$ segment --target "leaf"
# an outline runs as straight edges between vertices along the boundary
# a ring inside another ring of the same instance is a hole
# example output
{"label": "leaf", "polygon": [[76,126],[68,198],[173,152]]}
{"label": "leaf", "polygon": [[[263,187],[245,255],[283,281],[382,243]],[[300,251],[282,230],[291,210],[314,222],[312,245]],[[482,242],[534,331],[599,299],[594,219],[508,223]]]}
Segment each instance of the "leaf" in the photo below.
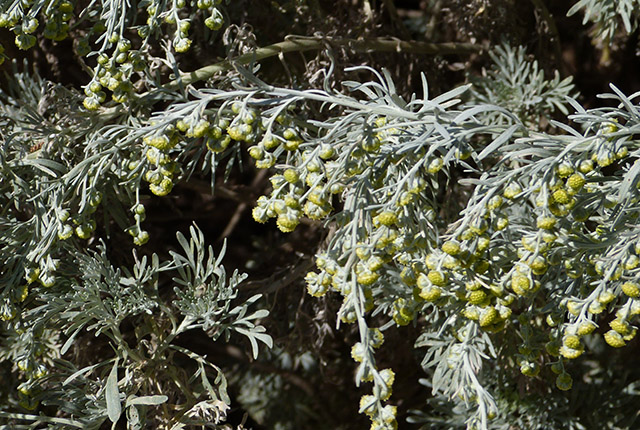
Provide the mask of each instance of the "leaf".
{"label": "leaf", "polygon": [[640,160],[636,160],[635,162],[626,174],[624,175],[621,186],[618,193],[618,201],[628,197],[627,194],[633,183],[636,179],[640,173]]}
{"label": "leaf", "polygon": [[[467,85],[462,85],[453,89],[432,99],[431,102],[435,104],[440,104],[451,101],[456,100],[456,97],[460,95],[469,90],[472,84],[465,84]],[[450,102],[447,106],[451,106]]]}
{"label": "leaf", "polygon": [[121,405],[119,396],[117,371],[118,371],[117,360],[108,376],[105,388],[105,396],[108,416],[111,422],[116,423],[121,415]]}
{"label": "leaf", "polygon": [[158,405],[166,402],[169,398],[165,395],[154,395],[152,396],[145,396],[135,397],[131,398],[126,401],[125,407],[136,405]]}
{"label": "leaf", "polygon": [[508,116],[512,115],[506,110],[495,106],[485,105],[479,105],[472,108],[466,110],[458,114],[452,121],[452,123],[457,124],[461,123],[467,120],[475,115],[486,112],[498,111],[504,113]]}
{"label": "leaf", "polygon": [[11,167],[31,166],[36,168],[52,177],[58,177],[57,173],[50,168],[52,167],[56,168],[58,163],[43,159],[37,159],[33,160],[27,158],[20,160],[13,160],[10,164]]}
{"label": "leaf", "polygon": [[511,137],[520,126],[516,124],[511,126],[506,130],[499,136],[490,144],[477,156],[480,161],[496,150],[504,143],[510,139]]}
{"label": "leaf", "polygon": [[83,368],[75,372],[64,380],[62,384],[64,386],[73,381],[74,379],[83,374],[91,371],[97,367],[106,363],[96,363],[98,364],[91,365]]}
{"label": "leaf", "polygon": [[249,315],[242,318],[243,321],[249,321],[264,318],[268,316],[269,315],[269,311],[265,309],[260,309]]}
{"label": "leaf", "polygon": [[267,334],[259,333],[254,333],[254,336],[260,341],[270,348],[273,348],[273,341],[271,336]]}
{"label": "leaf", "polygon": [[233,328],[235,331],[246,336],[249,340],[252,348],[253,358],[257,359],[259,352],[259,348],[256,339],[262,342],[270,348],[274,347],[273,346],[273,341],[270,335],[265,334],[257,331],[261,329],[264,331],[263,327],[260,326],[253,329],[252,331],[238,327]]}
{"label": "leaf", "polygon": [[78,334],[82,328],[82,326],[81,326],[70,336],[62,346],[60,351],[61,355],[64,355],[72,345],[75,338]]}

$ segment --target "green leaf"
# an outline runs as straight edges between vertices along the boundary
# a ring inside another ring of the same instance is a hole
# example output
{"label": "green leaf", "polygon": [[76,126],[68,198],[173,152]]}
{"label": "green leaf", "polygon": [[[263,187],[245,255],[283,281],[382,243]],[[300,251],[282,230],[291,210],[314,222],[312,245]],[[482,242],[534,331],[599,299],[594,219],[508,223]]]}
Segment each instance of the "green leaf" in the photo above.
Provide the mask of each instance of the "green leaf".
{"label": "green leaf", "polygon": [[99,363],[85,367],[75,372],[64,380],[62,384],[64,386],[70,383],[71,382],[79,376],[85,373],[87,373],[104,364],[105,364],[104,361],[103,363]]}
{"label": "green leaf", "polygon": [[121,406],[118,387],[118,375],[117,377],[118,366],[116,362],[111,370],[106,382],[105,393],[107,412],[109,418],[111,422],[116,423],[121,415]]}
{"label": "green leaf", "polygon": [[165,395],[155,395],[151,396],[147,396],[135,397],[130,398],[126,401],[125,408],[133,405],[158,405],[166,402],[169,398]]}
{"label": "green leaf", "polygon": [[511,126],[507,129],[499,136],[478,155],[478,159],[481,160],[483,159],[495,151],[506,142],[510,139],[513,135],[521,126],[517,124]]}
{"label": "green leaf", "polygon": [[263,332],[265,328],[260,326],[250,330],[244,329],[239,327],[235,327],[234,330],[239,333],[245,335],[249,340],[252,348],[253,358],[257,359],[259,353],[259,349],[258,344],[256,340],[261,341],[270,348],[274,347],[273,346],[273,341],[270,335],[259,332],[261,328]]}
{"label": "green leaf", "polygon": [[61,348],[60,352],[63,356],[64,355],[72,345],[76,337],[82,328],[83,327],[79,327],[66,341]]}

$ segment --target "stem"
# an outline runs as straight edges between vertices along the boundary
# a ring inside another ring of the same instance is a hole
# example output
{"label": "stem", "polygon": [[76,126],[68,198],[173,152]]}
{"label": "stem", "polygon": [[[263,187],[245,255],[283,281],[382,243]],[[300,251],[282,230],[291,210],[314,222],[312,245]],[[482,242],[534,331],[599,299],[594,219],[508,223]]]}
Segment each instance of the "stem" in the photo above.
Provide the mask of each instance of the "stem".
{"label": "stem", "polygon": [[285,41],[259,48],[252,52],[189,72],[182,74],[180,78],[172,81],[165,85],[164,89],[174,89],[182,85],[186,85],[211,78],[215,74],[233,69],[233,64],[248,64],[272,57],[291,52],[300,52],[323,49],[329,46],[336,46],[345,47],[355,52],[401,52],[417,54],[436,55],[467,54],[479,51],[483,49],[480,45],[464,43],[442,43],[438,44],[414,41],[403,41],[398,39],[378,38],[363,40],[340,38],[311,38],[296,36],[289,36]]}

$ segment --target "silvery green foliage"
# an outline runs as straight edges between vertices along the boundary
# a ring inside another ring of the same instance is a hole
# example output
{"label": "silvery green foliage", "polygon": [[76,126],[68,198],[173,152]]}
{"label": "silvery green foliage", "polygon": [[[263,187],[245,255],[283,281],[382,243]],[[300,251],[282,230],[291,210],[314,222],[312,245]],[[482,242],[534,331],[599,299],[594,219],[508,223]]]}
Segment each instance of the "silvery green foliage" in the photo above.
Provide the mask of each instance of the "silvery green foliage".
{"label": "silvery green foliage", "polygon": [[[15,35],[15,46],[21,50],[27,50],[35,46],[37,37],[41,33],[43,38],[58,42],[69,37],[69,31],[82,29],[76,36],[75,53],[81,57],[96,57],[97,63],[93,69],[90,81],[86,83],[83,104],[86,109],[95,110],[106,101],[106,91],[110,91],[113,102],[125,104],[129,103],[136,93],[145,88],[157,88],[159,70],[162,66],[177,69],[174,53],[183,53],[189,50],[193,41],[190,34],[191,23],[197,20],[203,22],[209,33],[209,38],[220,30],[225,22],[220,0],[141,1],[93,0],[80,8],[68,1],[36,0],[24,4],[18,1],[1,3],[0,8],[0,27],[11,29]],[[156,48],[164,51],[166,58],[157,58],[153,52]],[[0,64],[5,60],[4,47],[0,44]],[[130,40],[134,31],[138,35]]]}
{"label": "silvery green foliage", "polygon": [[618,29],[620,28],[620,20],[622,23],[625,31],[629,34],[637,28],[638,20],[638,14],[640,5],[637,0],[620,0],[616,1],[604,0],[579,0],[571,7],[567,13],[568,17],[581,11],[584,15],[583,24],[590,22],[594,24],[594,36],[603,39],[607,42],[611,42]]}
{"label": "silvery green foliage", "polygon": [[220,265],[224,252],[224,247],[216,260],[211,247],[205,248],[204,234],[191,228],[192,239],[188,242],[184,236],[178,233],[178,240],[183,249],[184,254],[172,252],[173,262],[179,275],[172,279],[179,285],[174,288],[177,298],[173,303],[184,317],[178,332],[199,328],[207,332],[215,340],[223,334],[228,338],[232,331],[245,335],[250,340],[254,359],[258,356],[258,340],[271,348],[273,344],[270,336],[264,333],[265,328],[254,322],[267,316],[269,312],[264,308],[247,315],[248,308],[259,299],[261,295],[256,295],[248,299],[240,306],[231,307],[231,300],[237,297],[237,285],[245,279],[247,275],[240,275],[236,270],[228,280],[224,268]]}
{"label": "silvery green foliage", "polygon": [[[500,414],[491,421],[489,428],[498,430],[508,430],[514,428],[540,430],[550,429],[571,430],[584,430],[604,426],[608,428],[619,430],[634,428],[637,424],[637,417],[632,413],[639,394],[637,386],[638,373],[634,370],[633,374],[622,378],[618,377],[625,362],[611,358],[610,350],[603,349],[597,353],[598,359],[608,366],[597,370],[587,363],[573,368],[580,372],[593,372],[593,377],[588,384],[582,384],[580,395],[566,395],[558,390],[540,391],[540,385],[530,386],[523,392],[526,381],[505,375],[487,374],[483,380],[494,396],[499,410],[510,412],[505,414]],[[435,429],[439,430],[458,429],[466,429],[468,416],[473,412],[462,401],[454,405],[444,397],[438,396],[429,399],[424,409],[410,411],[409,422],[419,424],[421,429]],[[430,389],[430,380],[422,379],[420,383]],[[605,358],[601,354],[610,356]]]}
{"label": "silvery green foliage", "polygon": [[[586,111],[574,102],[572,120],[581,126],[581,132],[560,123],[552,123],[568,134],[550,135],[525,128],[511,117],[512,126],[484,126],[474,121],[492,108],[484,107],[455,112],[455,97],[463,88],[430,101],[415,98],[406,105],[395,93],[391,82],[381,76],[377,83],[347,85],[364,93],[363,99],[321,91],[303,91],[275,88],[255,81],[235,110],[236,118],[261,117],[256,111],[261,105],[274,106],[264,111],[267,126],[256,134],[242,136],[243,140],[254,143],[252,155],[259,161],[266,160],[283,174],[272,177],[273,192],[259,201],[253,215],[259,222],[275,216],[282,231],[294,229],[299,216],[319,217],[307,203],[322,207],[334,184],[345,204],[330,218],[335,234],[318,257],[318,272],[306,276],[311,295],[323,295],[330,287],[344,295],[339,316],[344,323],[357,322],[362,337],[351,352],[359,366],[357,382],[373,381],[373,395],[363,397],[360,410],[372,416],[375,425],[385,425],[394,411],[384,404],[393,383],[393,372],[375,367],[374,351],[381,335],[367,326],[367,314],[388,314],[392,324],[405,325],[422,315],[424,335],[416,346],[428,348],[424,366],[431,375],[433,392],[454,401],[456,414],[466,411],[465,424],[471,428],[493,428],[509,418],[507,410],[499,408],[490,382],[495,378],[513,378],[513,370],[534,378],[549,366],[557,375],[557,389],[566,390],[572,385],[568,362],[582,355],[586,342],[599,341],[591,335],[605,309],[617,315],[604,339],[610,346],[621,347],[636,334],[631,324],[640,309],[636,299],[638,258],[635,213],[631,208],[637,203],[636,143],[630,139],[638,118],[637,106],[617,90],[603,97],[613,99],[620,106]],[[428,179],[458,163],[472,170],[465,157],[483,167],[479,178],[464,181],[475,189],[459,219],[447,226],[424,212],[425,205],[438,208],[436,199],[420,200],[434,194],[439,184]],[[297,122],[298,134],[268,126],[291,100],[301,103],[321,101],[344,107],[346,114],[332,120]],[[458,145],[483,134],[493,138],[480,140],[465,154]],[[323,143],[341,150],[319,156]],[[501,364],[501,357],[516,357],[516,366]],[[413,180],[418,191],[402,194]],[[603,175],[603,170],[615,164],[619,169]],[[581,425],[578,418],[567,427]],[[305,140],[290,142],[302,134]],[[212,94],[213,103],[222,95]],[[350,160],[339,158],[350,153]]]}
{"label": "silvery green foliage", "polygon": [[[346,71],[370,75],[370,80],[345,82],[338,92],[329,69],[322,89],[271,86],[238,65],[222,82],[191,84],[172,54],[189,48],[189,25],[179,3],[147,3],[147,22],[139,27],[142,46],[133,50],[124,36],[139,5],[107,1],[90,3],[82,18],[105,21],[92,29],[98,62],[84,95],[44,81],[34,73],[15,72],[11,91],[0,103],[1,174],[0,310],[6,342],[0,350],[0,360],[12,364],[11,391],[0,415],[19,428],[42,424],[54,428],[94,428],[126,421],[130,428],[158,427],[175,428],[222,423],[229,405],[225,376],[216,364],[175,342],[178,335],[197,328],[216,340],[235,333],[247,336],[255,358],[260,343],[273,346],[259,320],[268,314],[254,308],[259,296],[235,301],[243,275],[227,274],[197,228],[177,237],[180,248],[163,264],[157,256],[138,258],[129,270],[116,268],[108,246],[97,240],[96,229],[123,229],[139,247],[148,240],[141,194],[166,195],[198,169],[211,174],[221,162],[235,163],[246,149],[258,168],[270,169],[272,189],[258,200],[252,214],[259,223],[274,218],[279,229],[290,233],[304,217],[321,221],[330,233],[305,281],[312,297],[332,293],[341,300],[338,325],[356,323],[359,339],[350,352],[356,364],[355,384],[368,387],[359,407],[377,429],[393,429],[397,423],[392,390],[397,369],[380,368],[375,357],[389,327],[413,324],[421,334],[416,343],[431,396],[428,407],[413,418],[431,428],[505,429],[515,425],[524,428],[634,428],[636,418],[619,412],[636,398],[637,373],[594,369],[578,357],[587,351],[600,359],[633,340],[640,311],[638,200],[640,112],[636,102],[613,87],[603,98],[613,102],[611,107],[586,110],[572,100],[571,123],[552,122],[560,134],[540,132],[540,121],[556,109],[568,113],[565,97],[572,94],[570,79],[545,80],[536,62],[527,61],[523,48],[498,47],[492,55],[495,65],[472,91],[473,104],[462,104],[467,85],[430,99],[425,77],[422,95],[403,99],[388,72],[363,67]],[[570,414],[574,406],[563,393],[574,383],[583,391],[583,374],[602,392],[623,394],[599,406],[603,416]],[[0,24],[16,28],[18,48],[33,44],[34,15],[53,3],[35,2],[25,9],[17,3],[4,6]],[[189,20],[208,10],[210,28],[221,26],[221,13],[214,2],[190,3]],[[601,6],[605,18],[614,13],[604,2],[580,2],[571,11],[584,7],[591,18]],[[543,400],[513,398],[525,384],[535,385]],[[108,345],[95,363],[83,354],[83,345]],[[633,2],[620,2],[623,23],[631,31]],[[244,401],[254,407],[257,379],[248,378]],[[163,88],[159,76],[162,66],[171,69],[178,78]],[[151,55],[152,34],[163,40],[163,59]],[[161,32],[160,19],[175,28],[171,36]],[[104,101],[103,86],[113,92],[113,103]],[[616,28],[607,26],[600,34],[610,39]],[[67,30],[59,25],[49,36],[58,37]],[[121,330],[124,324],[134,324],[127,337]],[[625,369],[614,361],[609,369]],[[56,5],[62,15],[68,6]]]}
{"label": "silvery green foliage", "polygon": [[[515,295],[515,300],[510,306],[518,316],[509,323],[517,334],[510,352],[509,343],[500,342],[503,354],[516,357],[522,373],[538,374],[541,363],[545,361],[558,376],[558,388],[567,389],[564,375],[571,361],[581,355],[585,348],[599,349],[603,339],[589,335],[597,327],[608,323],[600,316],[609,313],[617,315],[603,338],[610,346],[621,347],[635,335],[635,328],[629,325],[640,310],[636,297],[638,237],[636,205],[638,200],[637,143],[630,138],[638,126],[638,106],[613,86],[614,93],[601,96],[614,101],[614,107],[586,111],[572,101],[576,113],[569,117],[579,126],[579,131],[559,123],[553,124],[565,130],[565,135],[554,136],[530,131],[525,135],[494,149],[496,163],[485,171],[478,180],[468,181],[476,187],[460,220],[450,227],[451,237],[464,238],[467,230],[481,219],[486,219],[492,250],[488,257],[490,265],[486,274],[471,274],[501,298],[503,288]],[[456,386],[456,355],[446,358],[448,370],[434,377],[433,385]],[[500,388],[499,372],[507,369],[490,366],[486,383]],[[552,428],[590,428],[578,417],[557,424]],[[615,405],[608,405],[611,409],[611,425],[623,429],[625,419],[615,416]],[[461,314],[473,317],[472,296],[467,292],[467,305]],[[625,390],[631,390],[635,382],[634,376],[627,380]],[[478,423],[484,428],[500,428],[498,420],[494,424]],[[512,423],[513,415],[505,414],[505,422]],[[466,329],[458,340],[465,343],[467,334]],[[550,401],[564,402],[563,397],[551,397]],[[460,316],[449,314],[450,321],[458,320]],[[510,327],[503,334],[508,340]],[[428,337],[419,344],[430,344]],[[468,274],[460,280],[469,282]],[[450,280],[458,277],[450,272]],[[509,410],[499,406],[497,411]]]}
{"label": "silvery green foliage", "polygon": [[[376,368],[374,351],[382,344],[381,332],[368,327],[367,314],[387,315],[388,325],[405,325],[424,315],[423,335],[416,346],[427,348],[424,365],[431,378],[430,387],[437,396],[454,402],[452,412],[461,416],[469,427],[492,428],[508,416],[489,419],[504,412],[492,381],[497,377],[507,378],[514,368],[497,364],[500,354],[515,355],[522,370],[539,368],[537,356],[550,335],[560,342],[564,333],[578,330],[598,315],[578,306],[609,305],[613,299],[601,297],[621,261],[628,262],[632,277],[634,251],[617,239],[621,226],[629,226],[629,237],[635,237],[632,213],[617,206],[634,200],[611,200],[616,194],[634,192],[635,169],[621,170],[620,180],[598,181],[599,170],[636,153],[630,137],[638,114],[631,101],[619,93],[607,96],[621,102],[621,107],[586,111],[573,103],[578,112],[573,118],[585,127],[581,133],[559,123],[553,124],[569,132],[558,137],[527,130],[511,115],[511,125],[484,125],[476,120],[489,111],[507,112],[482,105],[456,110],[465,86],[431,100],[414,97],[409,103],[402,100],[385,74],[368,84],[346,83],[353,93],[343,94],[328,90],[295,90],[270,86],[244,72],[250,86],[230,91],[189,88],[189,100],[178,98],[165,110],[139,122],[137,127],[112,125],[106,130],[122,130],[122,145],[145,151],[139,137],[166,130],[180,117],[185,135],[167,154],[178,154],[195,142],[186,136],[196,126],[218,127],[235,139],[254,144],[249,154],[275,169],[272,194],[258,202],[254,215],[260,222],[275,216],[282,230],[294,228],[300,215],[328,219],[336,232],[318,258],[319,272],[306,277],[311,295],[323,295],[330,286],[342,294],[344,302],[339,315],[343,323],[357,322],[361,337],[351,353],[359,364],[357,383],[373,381],[372,396],[365,396],[360,408],[379,424],[392,423],[394,410],[385,404],[393,384],[393,371]],[[204,290],[201,283],[221,273],[205,250],[201,234],[192,231],[192,240],[178,239],[184,252],[174,255],[179,310],[185,317],[177,330],[199,327],[216,336],[226,329],[244,330],[255,316],[230,309],[229,314],[238,316],[238,325],[221,323],[214,316],[227,314],[228,307],[216,307],[219,300],[228,298],[228,290]],[[434,217],[426,207],[439,212],[437,175],[448,174],[453,166],[474,169],[471,163],[485,168],[479,179],[466,181],[474,190],[461,218],[447,226],[447,220]],[[127,297],[115,295],[113,301],[137,313],[154,312],[136,292]],[[460,252],[476,255],[470,267],[446,256],[444,240],[458,240]],[[575,266],[555,265],[557,255],[574,256],[578,265],[595,264],[595,273],[573,278]],[[237,150],[227,142],[226,147],[218,146],[222,138],[214,127],[204,139],[211,151],[229,155]],[[597,246],[576,221],[589,219],[603,226],[592,233],[612,236]],[[309,115],[315,102],[340,111],[342,115],[316,120]],[[111,321],[119,321],[115,312],[107,310],[90,328],[102,332]],[[319,212],[333,191],[345,204],[331,217],[331,209]],[[537,286],[529,291],[513,283],[516,276],[524,276]],[[449,281],[446,289],[430,273],[441,269]],[[489,302],[472,299],[478,281]],[[628,299],[620,309],[633,316],[635,302]],[[565,197],[585,200],[572,212]],[[489,334],[494,331],[515,342],[503,343]],[[104,420],[107,403],[91,415]],[[545,227],[537,220],[552,215],[556,221]],[[509,347],[525,341],[525,349],[507,352]],[[555,325],[543,329],[543,316],[549,316]],[[535,268],[536,257],[543,257],[544,270]],[[488,324],[481,322],[490,311],[496,314]],[[90,290],[83,290],[83,300],[91,300]],[[574,296],[576,304],[570,306],[566,296]],[[573,191],[554,195],[566,186]],[[106,278],[118,277],[111,268]],[[603,282],[598,272],[609,275]],[[495,246],[487,250],[487,239]],[[88,273],[100,272],[96,265]],[[253,337],[262,341],[259,330]],[[620,223],[608,228],[606,222]]]}
{"label": "silvery green foliage", "polygon": [[[435,176],[455,165],[471,168],[466,159],[482,160],[486,151],[477,151],[471,144],[475,136],[488,136],[495,146],[507,141],[516,128],[480,124],[473,117],[498,108],[476,106],[463,111],[455,108],[461,103],[457,98],[467,87],[459,88],[431,100],[414,97],[408,103],[399,97],[389,76],[375,74],[377,81],[367,83],[345,82],[352,94],[341,94],[327,89],[304,91],[272,87],[247,75],[254,86],[228,93],[220,90],[192,90],[195,101],[177,103],[166,110],[166,122],[176,111],[192,125],[204,121],[208,124],[225,124],[227,133],[234,138],[253,143],[250,153],[262,167],[274,167],[279,174],[272,176],[273,192],[259,200],[253,216],[261,223],[274,216],[282,231],[292,231],[303,214],[315,219],[327,218],[331,211],[329,196],[337,193],[344,202],[343,208],[330,218],[335,230],[327,249],[318,256],[319,274],[311,273],[306,277],[311,295],[323,295],[330,284],[342,294],[344,302],[338,317],[345,323],[357,322],[361,338],[351,354],[359,363],[357,383],[373,381],[372,395],[363,397],[361,408],[379,426],[393,426],[395,409],[383,403],[390,395],[394,377],[391,369],[377,369],[373,350],[382,344],[382,332],[368,327],[366,313],[385,314],[392,318],[382,329],[392,324],[407,325],[419,312],[431,312],[429,304],[416,302],[412,291],[404,284],[419,274],[400,273],[406,267],[424,260],[429,250],[438,241],[439,229],[445,225],[434,216],[435,198],[439,185]],[[479,353],[469,362],[469,352],[461,347],[462,358],[453,385],[440,384],[436,390],[447,395],[459,394],[461,390],[485,393],[477,376],[481,371],[484,346],[478,343]],[[311,119],[304,106],[316,103],[342,111],[342,115],[320,120]],[[487,392],[477,413],[485,419],[490,410],[496,410],[491,397]],[[470,345],[485,337],[472,336],[476,329],[471,324],[468,332]],[[261,128],[246,126],[263,123]],[[160,117],[155,124],[164,124]]]}
{"label": "silvery green foliage", "polygon": [[[495,47],[489,54],[493,63],[488,71],[484,71],[482,77],[469,76],[472,85],[470,94],[472,103],[489,104],[500,106],[517,116],[519,120],[531,128],[540,126],[542,120],[549,121],[548,115],[553,114],[557,110],[566,116],[567,112],[567,97],[576,97],[571,76],[561,80],[559,72],[555,71],[553,79],[547,80],[537,61],[527,58],[525,47],[513,47],[508,44]],[[510,120],[502,114],[490,113],[484,121],[495,123],[505,123]]]}
{"label": "silvery green foliage", "polygon": [[[121,418],[131,428],[143,428],[152,425],[178,429],[186,426],[224,423],[230,400],[226,391],[226,378],[220,369],[207,358],[175,343],[176,337],[190,330],[202,329],[215,340],[222,335],[228,337],[233,332],[247,336],[257,356],[259,341],[271,347],[272,341],[256,320],[269,314],[266,310],[248,312],[258,295],[240,304],[232,305],[244,276],[236,272],[228,279],[221,264],[224,251],[216,258],[210,246],[206,247],[202,233],[192,226],[189,239],[177,233],[182,252],[172,252],[172,260],[162,263],[155,254],[151,258],[135,256],[135,264],[131,270],[113,268],[105,245],[99,245],[97,251],[84,252],[63,247],[75,260],[63,263],[60,268],[62,275],[55,287],[49,287],[24,303],[27,307],[19,318],[10,320],[8,336],[0,352],[0,360],[15,361],[28,378],[20,387],[21,402],[53,406],[67,418],[18,414],[0,411],[1,416],[21,428],[20,422],[49,423],[50,428],[98,428],[107,422],[117,423]],[[81,356],[86,353],[76,347],[80,338],[103,338],[112,353],[101,356],[103,361],[90,363],[79,368],[70,355]],[[176,298],[168,301],[158,288],[166,281],[175,283]],[[125,338],[120,328],[127,321],[135,325],[135,340]],[[170,400],[179,411],[156,408]]]}
{"label": "silvery green foliage", "polygon": [[[23,283],[38,280],[44,285],[52,285],[55,280],[58,248],[62,242],[75,235],[79,238],[89,238],[96,226],[95,212],[106,194],[107,204],[103,207],[125,228],[127,215],[122,205],[135,205],[139,180],[127,167],[130,161],[141,156],[135,154],[136,149],[112,143],[112,135],[102,127],[113,127],[125,119],[122,111],[104,112],[100,115],[89,113],[80,108],[81,99],[78,94],[40,79],[37,74],[15,72],[10,92],[0,106],[3,127],[0,131],[3,143],[0,165],[4,179],[0,187],[8,202],[3,208],[1,221],[4,231],[0,253],[6,285],[5,298],[9,297],[9,290],[18,290]],[[120,197],[114,199],[114,192]]]}

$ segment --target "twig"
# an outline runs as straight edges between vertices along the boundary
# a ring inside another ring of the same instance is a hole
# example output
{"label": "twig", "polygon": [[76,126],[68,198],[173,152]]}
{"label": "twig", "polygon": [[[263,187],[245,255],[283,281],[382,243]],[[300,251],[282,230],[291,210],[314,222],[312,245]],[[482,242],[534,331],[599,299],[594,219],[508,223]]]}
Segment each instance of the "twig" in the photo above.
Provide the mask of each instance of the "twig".
{"label": "twig", "polygon": [[185,73],[179,78],[164,85],[165,89],[174,89],[182,85],[186,85],[211,78],[218,73],[233,69],[234,64],[245,65],[268,58],[291,52],[300,52],[323,49],[328,45],[340,46],[356,52],[401,52],[417,54],[434,55],[468,54],[481,51],[483,47],[475,44],[461,43],[444,43],[436,44],[432,43],[385,38],[378,38],[362,40],[343,38],[332,38],[289,36],[285,41],[259,48],[252,52],[241,55],[231,60],[227,60],[204,67],[194,71]]}

